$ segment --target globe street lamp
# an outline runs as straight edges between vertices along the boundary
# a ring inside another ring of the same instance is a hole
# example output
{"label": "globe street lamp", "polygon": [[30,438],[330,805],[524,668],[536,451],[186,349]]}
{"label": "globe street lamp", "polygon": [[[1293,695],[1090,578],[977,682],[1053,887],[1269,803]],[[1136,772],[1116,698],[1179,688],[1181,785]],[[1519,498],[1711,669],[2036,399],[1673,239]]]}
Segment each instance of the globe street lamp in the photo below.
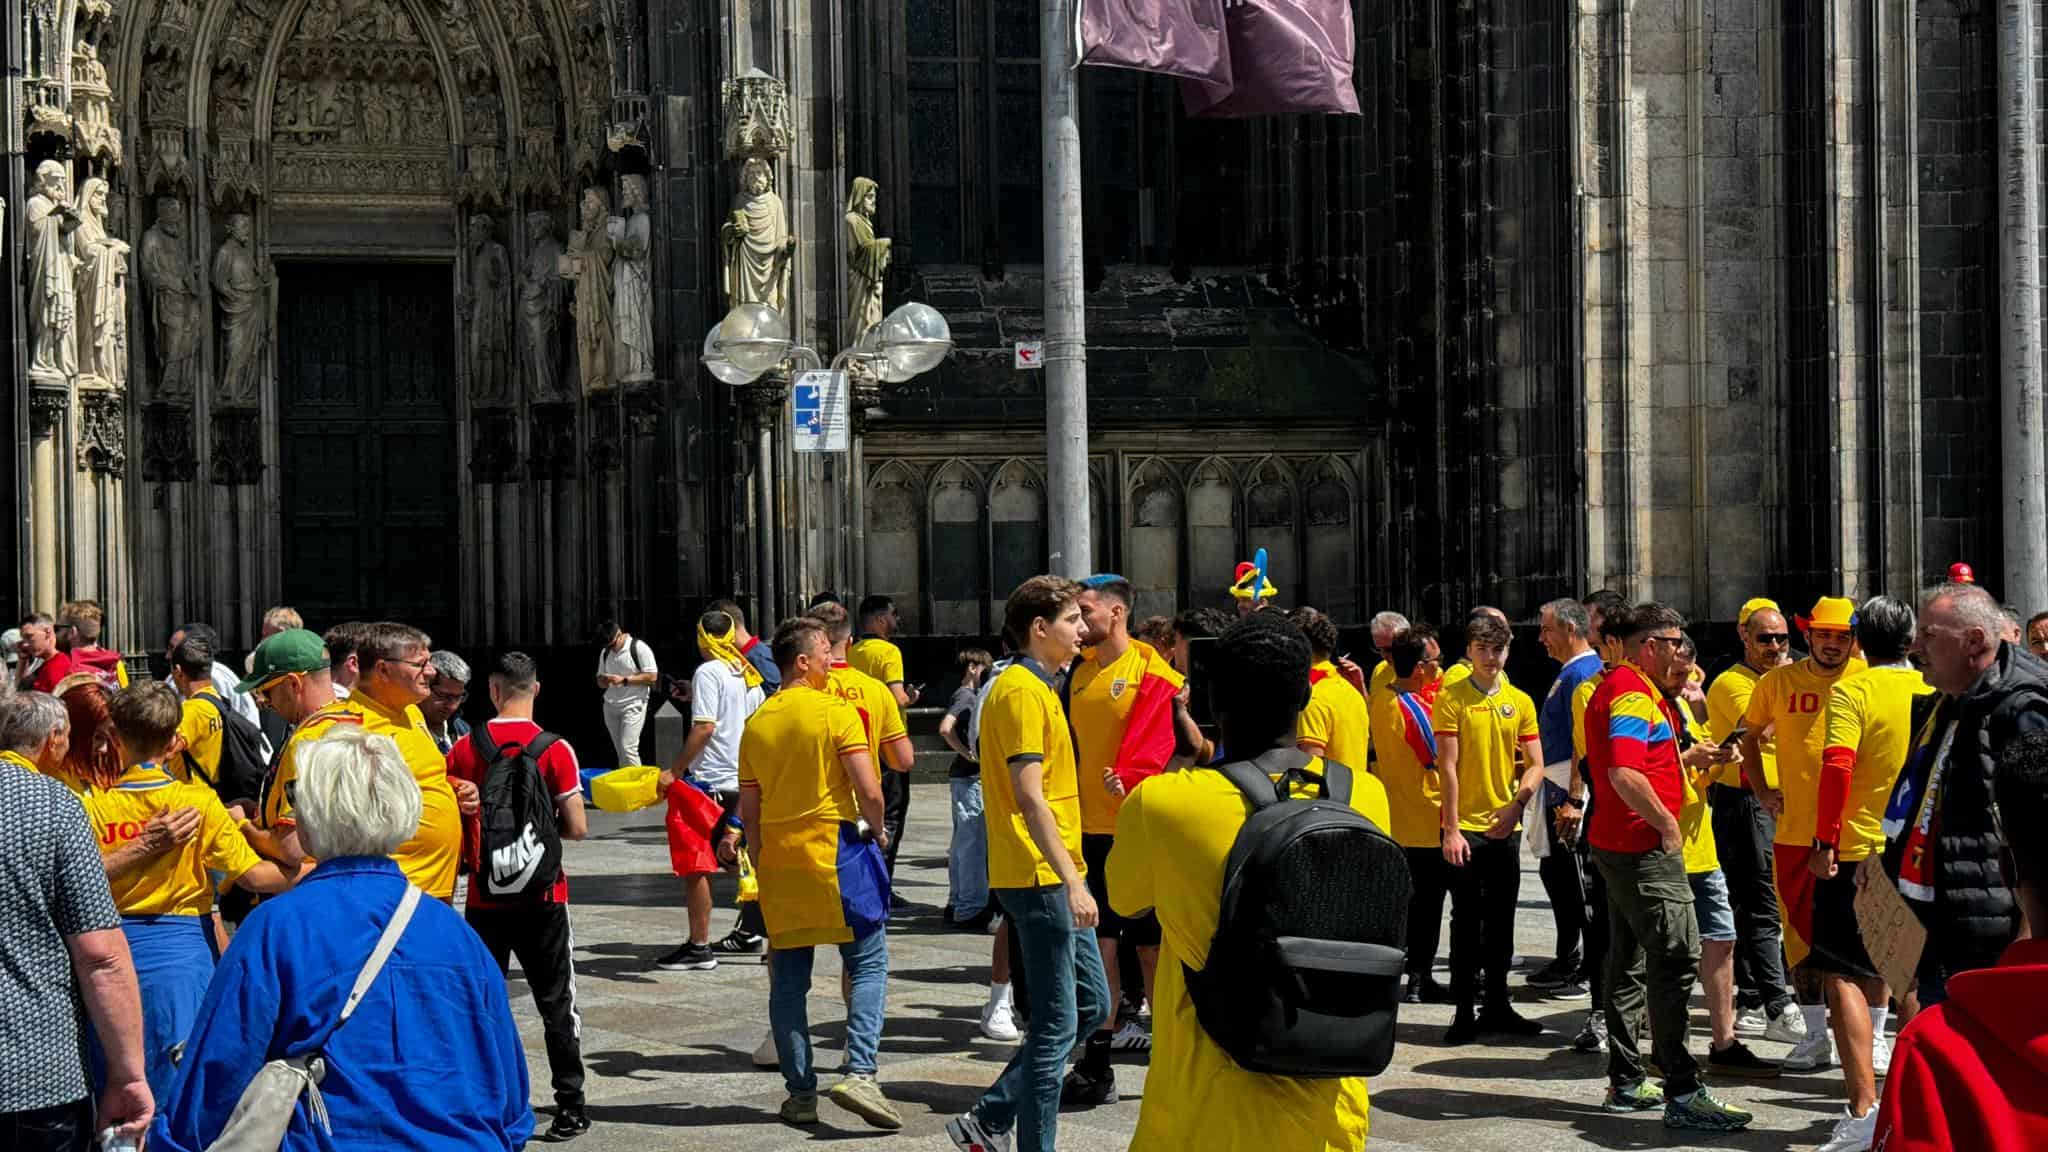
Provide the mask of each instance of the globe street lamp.
{"label": "globe street lamp", "polygon": [[[736,305],[705,337],[702,360],[715,377],[730,386],[750,384],[786,361],[801,356],[818,366],[824,362],[814,349],[792,342],[787,321],[775,310],[758,302]],[[941,313],[926,304],[913,302],[902,305],[834,358],[831,368],[837,372],[851,362],[871,365],[884,383],[902,383],[938,366],[953,348],[949,325]]]}

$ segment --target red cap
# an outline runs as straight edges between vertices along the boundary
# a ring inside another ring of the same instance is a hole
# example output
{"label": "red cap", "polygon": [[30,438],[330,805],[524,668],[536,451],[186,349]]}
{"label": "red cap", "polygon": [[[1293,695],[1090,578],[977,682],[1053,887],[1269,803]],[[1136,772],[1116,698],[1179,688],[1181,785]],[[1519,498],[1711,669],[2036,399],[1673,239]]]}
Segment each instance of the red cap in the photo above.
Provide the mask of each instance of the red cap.
{"label": "red cap", "polygon": [[1958,562],[1950,565],[1948,572],[1948,578],[1951,583],[1974,584],[1975,580],[1973,568],[1968,563]]}

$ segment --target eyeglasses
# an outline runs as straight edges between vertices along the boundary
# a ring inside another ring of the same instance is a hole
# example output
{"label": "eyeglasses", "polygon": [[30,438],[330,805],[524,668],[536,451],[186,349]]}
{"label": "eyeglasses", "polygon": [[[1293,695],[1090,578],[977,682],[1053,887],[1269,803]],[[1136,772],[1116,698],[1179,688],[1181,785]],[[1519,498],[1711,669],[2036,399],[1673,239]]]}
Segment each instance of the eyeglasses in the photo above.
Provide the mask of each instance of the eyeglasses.
{"label": "eyeglasses", "polygon": [[383,658],[377,662],[381,663],[396,663],[412,669],[417,673],[425,670],[430,663],[430,657],[423,657],[417,660],[406,660],[395,658]]}
{"label": "eyeglasses", "polygon": [[1672,645],[1675,647],[1683,644],[1684,638],[1680,636],[1649,635],[1643,639]]}
{"label": "eyeglasses", "polygon": [[1790,638],[1789,633],[1765,633],[1754,637],[1754,642],[1761,645],[1774,646],[1789,644]]}
{"label": "eyeglasses", "polygon": [[437,690],[432,693],[433,697],[444,702],[458,704],[466,700],[467,694],[466,690],[450,693]]}

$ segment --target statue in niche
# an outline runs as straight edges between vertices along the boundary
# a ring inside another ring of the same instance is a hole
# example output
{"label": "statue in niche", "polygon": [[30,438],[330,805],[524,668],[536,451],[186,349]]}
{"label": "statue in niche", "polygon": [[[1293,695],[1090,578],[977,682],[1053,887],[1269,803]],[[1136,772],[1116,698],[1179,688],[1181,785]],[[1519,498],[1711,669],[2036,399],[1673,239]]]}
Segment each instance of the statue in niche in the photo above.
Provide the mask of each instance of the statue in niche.
{"label": "statue in niche", "polygon": [[609,231],[614,251],[614,286],[615,362],[619,382],[626,384],[651,382],[654,377],[651,317],[652,303],[649,257],[651,246],[651,225],[647,210],[646,177],[628,174],[620,179],[621,209],[626,215],[609,220]]}
{"label": "statue in niche", "polygon": [[575,300],[577,368],[579,383],[586,394],[611,388],[615,380],[612,358],[615,333],[611,295],[611,270],[613,247],[609,232],[609,206],[603,188],[586,188],[581,201],[581,228],[571,235],[568,251],[561,261],[563,275],[574,282]]}
{"label": "statue in niche", "polygon": [[[428,85],[414,84],[409,91],[412,133],[415,139],[422,143],[437,141],[444,136],[444,121],[442,107],[437,103],[439,91]],[[402,93],[397,99],[405,98]]]}
{"label": "statue in niche", "polygon": [[251,235],[251,218],[238,212],[227,219],[227,237],[216,252],[212,268],[212,282],[220,311],[223,337],[221,377],[217,394],[223,404],[254,407],[259,401],[267,342],[269,315],[269,277],[259,268]]}
{"label": "statue in niche", "polygon": [[520,367],[527,397],[537,402],[559,398],[561,364],[560,317],[563,306],[563,281],[557,267],[564,257],[549,213],[536,211],[527,214],[527,261],[519,289]]}
{"label": "statue in niche", "polygon": [[341,26],[342,19],[339,0],[311,0],[301,21],[300,35],[313,40],[325,40],[334,38]]}
{"label": "statue in niche", "polygon": [[76,237],[81,263],[78,280],[79,354],[81,379],[93,379],[117,388],[125,385],[127,349],[126,297],[130,244],[108,233],[108,183],[95,177],[85,183],[81,197],[81,222]]}
{"label": "statue in niche", "polygon": [[853,344],[881,321],[884,280],[892,258],[891,240],[875,236],[874,217],[878,204],[878,186],[870,178],[857,176],[852,181],[846,216],[848,284],[847,307],[847,340]]}
{"label": "statue in niche", "polygon": [[393,141],[395,125],[402,124],[402,109],[394,89],[374,81],[363,84],[360,100],[364,141],[369,144],[380,145]]}
{"label": "statue in niche", "polygon": [[470,218],[471,259],[468,289],[461,301],[468,327],[470,385],[473,398],[487,402],[509,401],[508,334],[508,299],[511,288],[511,271],[508,250],[495,238],[496,222],[488,214],[477,214]]}
{"label": "statue in niche", "polygon": [[65,165],[55,160],[45,160],[36,167],[36,189],[27,204],[28,316],[31,337],[30,376],[62,380],[76,374],[76,271],[78,266],[75,233],[83,222],[69,198],[69,176]]}
{"label": "statue in niche", "polygon": [[725,258],[723,283],[729,305],[758,302],[786,315],[791,259],[798,242],[789,230],[784,203],[774,190],[772,175],[767,161],[758,157],[747,160],[740,175],[743,197],[720,230]]}
{"label": "statue in niche", "polygon": [[198,301],[186,264],[182,231],[184,223],[182,203],[175,196],[159,199],[156,222],[143,235],[139,267],[149,295],[149,316],[158,367],[158,397],[181,398],[190,394],[192,369],[197,345]]}

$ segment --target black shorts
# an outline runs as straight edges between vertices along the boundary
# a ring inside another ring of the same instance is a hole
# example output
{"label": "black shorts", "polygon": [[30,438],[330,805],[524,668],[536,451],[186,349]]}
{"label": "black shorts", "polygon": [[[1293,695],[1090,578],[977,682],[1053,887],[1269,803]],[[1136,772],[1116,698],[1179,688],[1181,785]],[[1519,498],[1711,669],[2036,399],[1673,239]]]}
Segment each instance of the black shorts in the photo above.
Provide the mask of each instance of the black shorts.
{"label": "black shorts", "polygon": [[1880,976],[1866,950],[1857,920],[1854,905],[1856,893],[1856,862],[1843,862],[1835,877],[1817,880],[1814,889],[1810,952],[1803,966],[1857,979],[1876,979]]}
{"label": "black shorts", "polygon": [[1110,906],[1107,888],[1107,860],[1114,841],[1113,835],[1084,833],[1082,837],[1083,858],[1087,871],[1086,882],[1098,908],[1097,937],[1109,939],[1127,938],[1136,946],[1157,946],[1161,938],[1156,916],[1150,912],[1136,918],[1125,918],[1114,912]]}

